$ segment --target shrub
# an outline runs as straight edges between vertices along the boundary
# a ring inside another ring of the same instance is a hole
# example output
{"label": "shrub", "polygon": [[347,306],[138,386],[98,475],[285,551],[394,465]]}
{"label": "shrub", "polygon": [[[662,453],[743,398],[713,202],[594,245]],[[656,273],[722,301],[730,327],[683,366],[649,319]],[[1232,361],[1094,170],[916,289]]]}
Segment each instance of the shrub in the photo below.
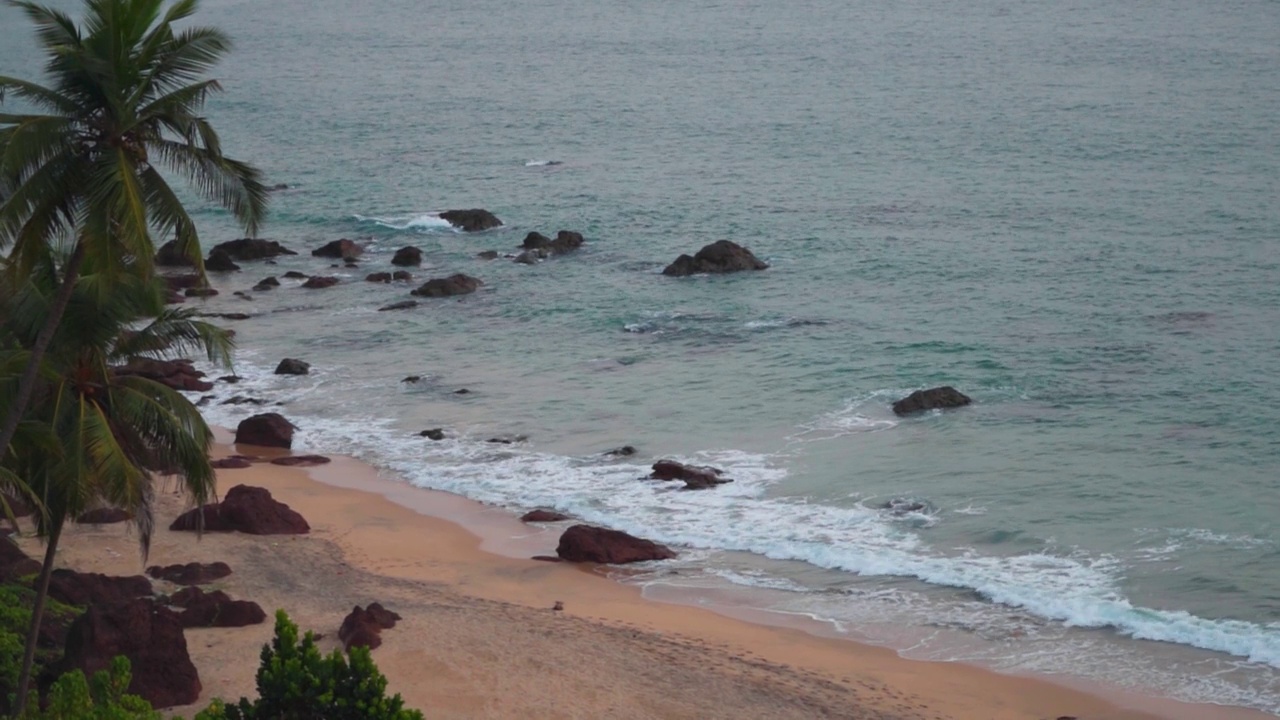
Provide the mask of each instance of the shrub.
{"label": "shrub", "polygon": [[[11,583],[0,584],[0,715],[7,715],[12,707],[12,695],[16,690],[26,635],[30,628],[31,614],[35,593],[30,588]],[[69,626],[72,620],[81,613],[82,609],[47,598],[43,626],[47,629],[58,625]],[[46,664],[56,661],[61,655],[62,648],[39,646],[37,650],[33,675],[38,676]]]}
{"label": "shrub", "polygon": [[50,688],[47,707],[42,711],[34,701],[28,704],[22,720],[161,720],[161,715],[152,709],[147,701],[137,696],[125,693],[131,679],[130,663],[126,657],[115,657],[110,669],[96,673],[91,682],[87,682],[82,671],[75,670],[61,676]]}

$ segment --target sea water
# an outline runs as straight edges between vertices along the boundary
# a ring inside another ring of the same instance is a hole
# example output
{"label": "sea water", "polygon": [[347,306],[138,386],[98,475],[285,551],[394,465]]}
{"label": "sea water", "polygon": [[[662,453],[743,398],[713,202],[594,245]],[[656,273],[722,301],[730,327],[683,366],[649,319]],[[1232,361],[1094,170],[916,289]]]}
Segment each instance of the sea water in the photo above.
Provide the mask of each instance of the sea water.
{"label": "sea water", "polygon": [[[280,190],[262,234],[302,253],[212,278],[222,295],[190,306],[254,316],[236,323],[239,385],[220,384],[206,414],[230,426],[261,407],[218,404],[236,394],[263,399],[299,425],[301,447],[353,453],[410,482],[514,509],[545,506],[676,546],[682,557],[634,577],[657,596],[703,592],[742,605],[811,617],[838,633],[895,646],[909,657],[973,661],[999,669],[1090,679],[1182,699],[1280,711],[1280,247],[1280,4],[1259,0],[1102,3],[743,1],[574,2],[206,0],[197,20],[229,31],[237,49],[217,70],[227,90],[207,108],[229,154],[256,163]],[[485,281],[479,293],[378,313],[413,286],[364,283],[406,244],[425,252],[417,281],[464,271]],[[764,272],[672,279],[659,273],[672,258],[723,237],[749,247],[772,266]],[[533,266],[475,258],[482,249],[513,253],[526,232],[582,231],[583,249]],[[0,73],[36,77],[41,69],[23,15],[0,7]],[[656,458],[717,465],[735,482],[697,493],[642,479]],[[898,419],[888,406],[914,389],[949,383],[975,399],[966,409]],[[310,292],[293,281],[245,301],[230,294],[288,270],[341,276],[342,285]],[[435,213],[470,206],[491,209],[506,225],[477,235],[456,232]],[[359,269],[334,268],[308,251],[342,236],[367,244]],[[239,236],[226,214],[191,198],[206,246]],[[313,363],[305,378],[271,374],[282,356]],[[619,460],[601,453],[626,443],[640,452]],[[416,434],[436,426],[449,436],[435,443]]]}

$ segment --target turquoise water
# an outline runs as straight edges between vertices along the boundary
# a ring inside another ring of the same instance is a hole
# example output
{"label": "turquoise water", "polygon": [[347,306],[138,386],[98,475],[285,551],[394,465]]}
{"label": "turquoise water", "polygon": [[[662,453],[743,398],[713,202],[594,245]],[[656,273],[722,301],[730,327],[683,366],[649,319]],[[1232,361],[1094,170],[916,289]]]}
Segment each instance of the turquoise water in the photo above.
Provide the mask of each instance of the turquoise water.
{"label": "turquoise water", "polygon": [[[1185,699],[1280,710],[1280,503],[1275,484],[1280,458],[1280,59],[1276,3],[896,3],[559,2],[205,2],[201,20],[229,30],[238,48],[221,70],[228,91],[209,108],[227,147],[292,188],[277,195],[266,235],[304,254],[214,279],[223,292],[207,308],[256,314],[239,324],[241,386],[218,390],[282,401],[309,448],[351,451],[415,483],[517,508],[543,504],[682,547],[684,559],[641,578],[653,587],[735,588],[748,604],[821,618],[836,631],[895,645],[912,657],[971,660],[1006,670],[1068,674]],[[407,243],[425,250],[422,278],[465,271],[486,281],[480,294],[390,314],[374,311],[408,289],[361,282]],[[230,296],[269,274],[330,271],[305,251],[342,236],[370,243],[361,267],[329,291],[286,286],[248,302]],[[722,237],[747,245],[773,266],[751,275],[670,279],[658,273],[671,258]],[[637,480],[656,457],[717,463],[737,481],[707,493],[684,493]],[[527,231],[585,233],[583,250],[533,267],[474,258],[481,249],[514,250]],[[913,388],[952,384],[976,400],[961,411],[898,420],[887,406]],[[0,73],[37,73],[20,15],[0,8]],[[442,226],[431,211],[485,206],[508,223],[500,230],[466,236]],[[223,213],[199,210],[206,244],[237,236]],[[269,372],[283,355],[313,362],[313,376],[280,379]],[[927,511],[898,516],[879,507],[895,497],[924,501]],[[635,461],[607,461],[598,453],[625,443],[641,449]],[[231,425],[252,411],[213,405],[209,417]],[[484,438],[527,433],[529,443],[496,447]],[[414,433],[440,425],[451,438],[435,444]]]}

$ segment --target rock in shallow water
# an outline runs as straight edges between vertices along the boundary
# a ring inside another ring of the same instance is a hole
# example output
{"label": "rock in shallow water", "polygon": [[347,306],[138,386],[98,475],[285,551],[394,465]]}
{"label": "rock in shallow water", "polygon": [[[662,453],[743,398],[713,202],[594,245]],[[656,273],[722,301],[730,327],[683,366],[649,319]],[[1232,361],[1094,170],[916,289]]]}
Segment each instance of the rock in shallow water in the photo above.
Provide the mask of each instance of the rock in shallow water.
{"label": "rock in shallow water", "polygon": [[907,397],[894,403],[892,407],[894,414],[901,416],[932,409],[941,409],[965,406],[971,403],[971,398],[949,386],[943,386],[914,392]]}
{"label": "rock in shallow water", "polygon": [[411,294],[416,296],[436,298],[469,294],[475,292],[484,283],[476,278],[460,273],[444,278],[437,278],[429,280],[417,289],[413,290]]}
{"label": "rock in shallow water", "polygon": [[703,273],[726,273],[750,270],[759,270],[768,269],[768,265],[754,256],[749,250],[728,240],[720,240],[705,246],[693,256],[682,255],[663,270],[664,275],[677,277]]}
{"label": "rock in shallow water", "polygon": [[584,525],[576,525],[569,528],[562,534],[556,552],[559,557],[570,562],[592,562],[606,564],[619,564],[676,558],[676,553],[665,546],[618,531]]}
{"label": "rock in shallow water", "polygon": [[454,226],[466,232],[476,232],[498,227],[503,224],[501,220],[487,210],[476,208],[461,210],[449,210],[439,213],[439,217]]}
{"label": "rock in shallow water", "polygon": [[268,447],[279,447],[287,449],[291,448],[293,433],[295,426],[278,413],[265,413],[250,417],[240,422],[237,428],[234,443]]}

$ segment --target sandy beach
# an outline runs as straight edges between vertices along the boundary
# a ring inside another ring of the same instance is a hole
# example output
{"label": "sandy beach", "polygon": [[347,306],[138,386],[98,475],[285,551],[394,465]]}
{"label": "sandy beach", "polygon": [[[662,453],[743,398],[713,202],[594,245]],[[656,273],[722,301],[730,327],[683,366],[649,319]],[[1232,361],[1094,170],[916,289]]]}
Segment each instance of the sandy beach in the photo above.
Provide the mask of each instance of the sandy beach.
{"label": "sandy beach", "polygon": [[[903,660],[890,650],[733,618],[705,609],[645,600],[638,589],[606,578],[600,569],[524,559],[530,554],[552,552],[559,532],[521,524],[510,512],[381,478],[374,469],[349,458],[334,457],[334,462],[310,470],[259,464],[247,469],[219,470],[219,494],[239,483],[264,487],[308,519],[313,532],[302,536],[196,535],[167,530],[172,518],[186,508],[185,500],[163,481],[157,501],[158,530],[147,564],[226,561],[234,574],[212,586],[236,598],[254,600],[269,612],[283,607],[301,627],[324,635],[321,648],[337,647],[336,629],[353,605],[378,601],[404,617],[372,655],[394,691],[431,718],[845,718],[935,720],[944,718],[1126,720],[1158,718],[1263,718],[1261,713],[1229,708],[1187,705],[1148,697],[1074,689],[1042,679],[1005,676],[967,665]],[[175,710],[188,717],[213,697],[236,698],[253,692],[259,647],[271,637],[271,622],[241,629],[188,629],[186,639],[204,686],[200,704]],[[59,566],[111,574],[137,574],[143,570],[135,540],[122,525],[73,526],[64,537]],[[238,447],[239,451],[269,458],[273,451]],[[28,536],[21,543],[34,556],[39,544]],[[234,450],[222,443],[219,456]],[[173,590],[157,580],[157,591]]]}

